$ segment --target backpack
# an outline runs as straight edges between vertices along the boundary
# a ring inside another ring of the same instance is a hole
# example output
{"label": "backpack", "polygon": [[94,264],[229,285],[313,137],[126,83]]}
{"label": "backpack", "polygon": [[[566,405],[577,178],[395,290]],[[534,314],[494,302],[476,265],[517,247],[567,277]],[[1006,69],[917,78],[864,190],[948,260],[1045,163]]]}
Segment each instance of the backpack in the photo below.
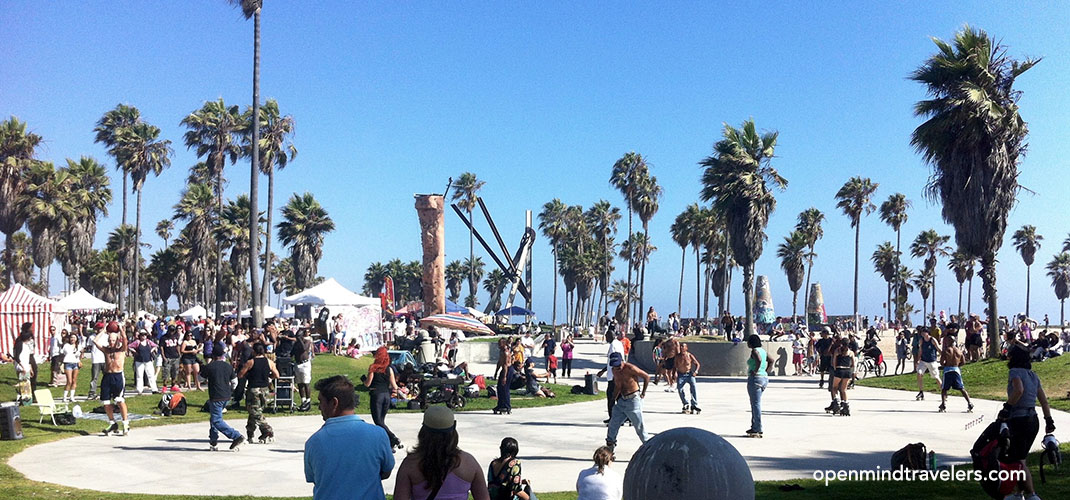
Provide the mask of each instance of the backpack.
{"label": "backpack", "polygon": [[913,470],[924,470],[928,468],[926,463],[927,453],[926,446],[922,443],[912,443],[893,453],[891,460],[891,470],[897,470],[903,468]]}
{"label": "backpack", "polygon": [[1018,481],[1011,480],[1001,481],[989,479],[989,472],[997,470],[1022,470],[1019,462],[1005,463],[1001,460],[1009,444],[1009,433],[1001,436],[1001,428],[1005,423],[997,420],[988,426],[976,440],[970,452],[974,470],[982,472],[980,484],[983,491],[994,499],[1001,499],[1015,491]]}
{"label": "backpack", "polygon": [[173,416],[171,415],[184,416],[187,412],[187,402],[185,396],[181,393],[171,393],[169,394],[164,394],[161,400],[158,404],[158,411],[165,416]]}

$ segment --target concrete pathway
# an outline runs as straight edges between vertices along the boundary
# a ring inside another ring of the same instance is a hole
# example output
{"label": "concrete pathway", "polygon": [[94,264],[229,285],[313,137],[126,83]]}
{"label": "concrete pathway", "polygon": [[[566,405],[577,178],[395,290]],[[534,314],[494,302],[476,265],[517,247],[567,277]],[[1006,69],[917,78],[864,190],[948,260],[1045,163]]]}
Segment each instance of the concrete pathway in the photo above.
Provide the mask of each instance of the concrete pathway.
{"label": "concrete pathway", "polygon": [[[968,462],[970,446],[1002,404],[978,399],[976,412],[966,415],[962,398],[949,399],[949,413],[937,414],[938,396],[917,403],[913,393],[860,387],[849,392],[853,417],[835,417],[823,413],[829,398],[810,377],[774,377],[763,399],[764,439],[744,437],[750,423],[749,404],[743,378],[702,378],[698,385],[702,415],[681,415],[679,396],[652,385],[645,401],[645,423],[650,434],[685,425],[702,428],[723,436],[745,456],[756,480],[810,477],[816,469],[865,469],[888,468],[891,454],[908,443],[921,441],[937,453],[938,463]],[[12,457],[8,463],[30,479],[87,489],[129,493],[307,496],[313,490],[303,477],[303,442],[323,424],[319,416],[269,417],[279,439],[273,445],[244,445],[239,453],[208,451],[206,423],[136,429],[127,437],[83,436],[35,446]],[[511,436],[518,439],[526,476],[538,491],[573,491],[578,471],[591,465],[591,454],[605,440],[605,401],[562,406],[513,410],[513,415],[498,416],[487,412],[468,412],[457,414],[461,448],[472,453],[484,466],[496,456],[501,437]],[[407,446],[414,445],[422,414],[390,414],[386,422]],[[631,426],[621,428],[615,468],[623,473],[628,459],[640,444]],[[578,349],[584,359],[576,383],[588,367],[596,369],[597,354],[605,351],[602,344],[581,344]],[[1056,412],[1057,427],[1070,429],[1070,414]],[[388,494],[393,490],[393,477],[382,482]],[[235,428],[244,428],[242,420],[227,420]],[[494,367],[480,367],[480,371],[490,373]],[[397,453],[398,464],[405,453]]]}

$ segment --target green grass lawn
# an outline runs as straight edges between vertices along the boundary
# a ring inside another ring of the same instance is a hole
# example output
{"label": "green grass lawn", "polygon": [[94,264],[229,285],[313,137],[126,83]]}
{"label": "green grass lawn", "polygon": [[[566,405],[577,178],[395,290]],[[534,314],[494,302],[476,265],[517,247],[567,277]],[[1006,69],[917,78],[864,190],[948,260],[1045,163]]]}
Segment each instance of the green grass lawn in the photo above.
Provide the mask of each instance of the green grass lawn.
{"label": "green grass lawn", "polygon": [[[27,480],[7,464],[8,458],[26,447],[63,438],[100,432],[103,422],[82,420],[75,425],[54,427],[48,422],[38,425],[36,408],[22,407],[24,440],[0,442],[0,498],[129,499],[205,499],[218,497],[175,495],[129,495],[74,489],[58,485]],[[942,499],[978,499],[987,498],[974,482],[890,482],[868,481],[832,483],[828,486],[813,480],[756,482],[757,499],[833,499],[854,500],[873,497],[877,490],[883,497]],[[967,383],[977,387],[978,395],[993,397],[1000,395],[999,384],[1005,384],[1005,363],[986,362],[967,366],[964,372]],[[356,381],[367,369],[371,358],[352,359],[325,355],[317,358],[313,365],[314,379],[339,373],[346,374]],[[209,415],[198,410],[208,396],[205,392],[189,392],[190,411],[187,415],[135,422],[133,427],[140,427],[206,421]],[[514,408],[561,404],[590,400],[598,397],[570,395],[566,386],[553,386],[559,397],[551,400],[512,396]],[[1047,485],[1037,485],[1042,498],[1070,498],[1070,470],[1064,469],[1049,475]],[[1068,357],[1034,365],[1045,384],[1056,387],[1067,383],[1066,376],[1054,381],[1060,370],[1066,370],[1070,361]],[[0,366],[0,402],[14,399],[14,374],[12,365]],[[867,385],[913,390],[906,382],[914,379],[901,376],[862,381]],[[128,404],[132,413],[150,414],[158,401],[158,397],[132,397]],[[576,492],[546,492],[538,496],[547,500],[575,500]],[[470,403],[464,410],[488,409],[493,406],[493,400],[478,398]],[[80,395],[88,390],[88,369],[79,376]],[[805,490],[782,492],[777,488],[785,484],[799,484]],[[1034,476],[1039,479],[1036,468],[1037,458],[1035,454],[1030,458]],[[361,398],[360,411],[368,411],[368,398]],[[1063,444],[1063,453],[1070,455],[1070,444]],[[243,411],[231,411],[228,416],[244,415]],[[82,403],[84,409],[90,410],[94,403]],[[997,384],[1001,365],[1003,381]],[[54,395],[61,395],[62,389],[54,388]],[[47,373],[39,378],[47,383]],[[973,379],[970,372],[974,370],[979,370]],[[935,390],[935,384],[930,382],[929,390]],[[224,497],[229,498],[265,498],[261,497]]]}
{"label": "green grass lawn", "polygon": [[[961,371],[965,386],[970,396],[1001,401],[1005,401],[1008,370],[1006,361],[995,359],[970,363],[962,367]],[[1033,370],[1040,378],[1051,408],[1070,412],[1070,400],[1066,397],[1070,389],[1070,355],[1053,358],[1033,364]],[[917,392],[916,374],[910,374],[865,379],[858,381],[859,385]],[[938,394],[940,390],[934,377],[926,375],[923,384],[925,391]],[[957,390],[949,393],[957,395]]]}

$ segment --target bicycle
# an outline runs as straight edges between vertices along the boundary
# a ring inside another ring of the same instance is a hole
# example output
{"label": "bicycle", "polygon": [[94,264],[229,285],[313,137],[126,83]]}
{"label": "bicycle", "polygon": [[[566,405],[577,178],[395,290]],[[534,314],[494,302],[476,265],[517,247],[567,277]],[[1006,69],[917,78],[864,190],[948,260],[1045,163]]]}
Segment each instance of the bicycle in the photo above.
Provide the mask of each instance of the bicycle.
{"label": "bicycle", "polygon": [[878,358],[869,357],[865,357],[858,367],[858,371],[859,377],[864,379],[871,374],[877,377],[883,376],[887,374],[887,363],[881,358],[878,363]]}

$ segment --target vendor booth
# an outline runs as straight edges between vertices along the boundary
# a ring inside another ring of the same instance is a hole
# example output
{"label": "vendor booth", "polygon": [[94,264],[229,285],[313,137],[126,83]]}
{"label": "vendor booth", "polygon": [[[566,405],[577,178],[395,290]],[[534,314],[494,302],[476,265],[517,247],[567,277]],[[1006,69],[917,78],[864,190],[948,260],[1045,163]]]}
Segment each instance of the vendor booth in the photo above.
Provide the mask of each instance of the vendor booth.
{"label": "vendor booth", "polygon": [[0,352],[12,354],[14,345],[22,324],[26,322],[32,322],[34,327],[35,353],[43,354],[48,352],[49,336],[49,330],[50,326],[56,326],[57,331],[66,326],[64,312],[58,307],[56,302],[36,294],[23,286],[16,283],[0,295]]}
{"label": "vendor booth", "polygon": [[341,313],[341,318],[344,342],[348,344],[351,340],[356,339],[361,351],[368,351],[376,349],[383,344],[381,302],[379,298],[365,297],[348,290],[334,279],[330,278],[317,285],[282,299],[283,304],[294,305],[309,305],[314,307],[313,316],[318,316],[323,307],[327,309],[331,318]]}

